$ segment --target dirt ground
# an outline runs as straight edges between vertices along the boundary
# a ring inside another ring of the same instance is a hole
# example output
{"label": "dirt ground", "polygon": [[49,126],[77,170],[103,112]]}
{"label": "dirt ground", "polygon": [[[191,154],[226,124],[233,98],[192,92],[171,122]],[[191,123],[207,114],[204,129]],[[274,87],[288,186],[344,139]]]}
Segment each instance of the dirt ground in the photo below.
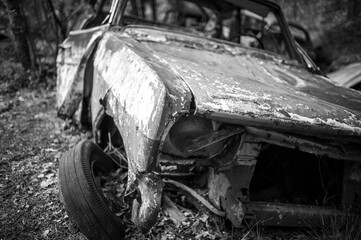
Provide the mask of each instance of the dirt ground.
{"label": "dirt ground", "polygon": [[[35,90],[23,89],[16,92],[7,91],[6,87],[0,86],[0,235],[0,239],[61,239],[82,240],[86,238],[68,216],[58,196],[58,187],[57,183],[58,165],[62,154],[81,140],[87,138],[87,134],[76,129],[56,116],[55,99],[55,90]],[[146,235],[137,234],[131,227],[127,231],[127,239],[255,239],[259,240],[268,239],[292,239],[296,240],[307,239],[316,239],[305,234],[303,230],[297,229],[264,229],[260,227],[255,227],[251,229],[236,229],[223,226],[219,227],[208,215],[192,210],[183,209],[187,220],[180,228],[175,228],[170,219],[163,215],[157,225]]]}

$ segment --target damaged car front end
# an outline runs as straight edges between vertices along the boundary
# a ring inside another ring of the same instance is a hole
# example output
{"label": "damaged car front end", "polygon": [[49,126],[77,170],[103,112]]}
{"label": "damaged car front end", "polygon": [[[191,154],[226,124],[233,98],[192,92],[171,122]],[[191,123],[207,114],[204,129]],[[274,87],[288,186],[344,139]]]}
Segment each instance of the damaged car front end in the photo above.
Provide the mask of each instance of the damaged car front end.
{"label": "damaged car front end", "polygon": [[[96,145],[104,150],[106,146],[122,147],[127,165],[126,196],[132,198],[131,220],[141,231],[146,232],[154,225],[161,210],[164,185],[171,185],[212,213],[229,219],[235,227],[240,227],[245,220],[255,220],[267,225],[297,226],[307,224],[318,224],[328,215],[335,214],[335,209],[357,205],[361,195],[361,93],[336,86],[328,80],[302,51],[298,51],[279,7],[272,3],[258,0],[250,1],[192,1],[112,1],[109,14],[102,26],[72,32],[63,44],[58,57],[58,114],[92,130]],[[92,144],[83,142],[62,160],[60,168],[60,186],[66,208],[89,238],[100,237],[81,222],[85,220],[94,224],[96,216],[104,216],[111,226],[102,236],[114,237],[114,232],[124,230],[101,204],[88,202],[85,208],[81,198],[93,198],[94,194],[86,191],[90,184],[89,192],[98,190],[96,201],[105,201],[95,183],[95,173],[89,173],[81,195],[73,197],[77,186],[71,180],[72,173],[69,168],[76,167],[81,172],[90,171],[108,157],[100,154]],[[101,213],[92,215],[89,211],[98,208]],[[99,172],[107,172],[106,168],[99,167]],[[77,216],[86,212],[87,217]]]}

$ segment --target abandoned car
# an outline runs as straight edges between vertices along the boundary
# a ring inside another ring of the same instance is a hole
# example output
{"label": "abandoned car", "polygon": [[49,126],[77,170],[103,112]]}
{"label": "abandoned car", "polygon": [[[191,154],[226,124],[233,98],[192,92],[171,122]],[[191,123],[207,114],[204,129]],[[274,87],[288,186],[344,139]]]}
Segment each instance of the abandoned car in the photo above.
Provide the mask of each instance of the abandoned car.
{"label": "abandoned car", "polygon": [[102,186],[104,179],[98,177],[115,172],[124,173],[125,190],[118,202],[131,202],[131,220],[141,231],[146,232],[154,225],[162,208],[162,196],[167,185],[178,189],[213,214],[226,218],[236,227],[253,219],[266,225],[298,226],[304,224],[318,224],[339,209],[359,205],[361,193],[361,93],[335,85],[320,72],[301,47],[296,45],[279,6],[271,2],[258,0],[118,0],[108,1],[100,0],[94,16],[83,20],[80,29],[70,32],[69,37],[62,43],[58,56],[57,103],[59,116],[91,131],[93,140],[85,140],[66,153],[60,161],[59,176],[60,191],[67,211],[87,237],[93,239],[115,239],[124,235],[124,227],[117,214],[112,211]]}

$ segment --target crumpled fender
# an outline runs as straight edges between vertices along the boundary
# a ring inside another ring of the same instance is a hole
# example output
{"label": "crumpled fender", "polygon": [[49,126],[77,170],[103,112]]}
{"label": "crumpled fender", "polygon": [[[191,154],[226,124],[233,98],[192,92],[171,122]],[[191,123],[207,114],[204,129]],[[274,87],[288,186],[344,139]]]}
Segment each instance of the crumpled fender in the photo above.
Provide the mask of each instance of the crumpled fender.
{"label": "crumpled fender", "polygon": [[110,32],[105,34],[98,47],[94,59],[94,86],[91,99],[93,123],[95,125],[96,117],[102,109],[106,114],[112,117],[122,137],[127,155],[129,168],[128,187],[135,181],[136,174],[149,171],[155,171],[156,161],[161,137],[167,124],[175,119],[180,112],[189,113],[192,101],[192,95],[187,85],[166,63],[161,61],[147,49],[132,38],[126,37],[119,38],[118,34]]}
{"label": "crumpled fender", "polygon": [[141,196],[141,202],[134,198],[132,209],[132,219],[131,219],[138,229],[145,233],[155,224],[158,218],[158,215],[161,209],[162,192],[164,185],[164,183],[160,177],[151,172],[140,174],[137,178],[137,189]]}
{"label": "crumpled fender", "polygon": [[91,99],[93,126],[96,125],[97,117],[101,111],[112,117],[122,137],[128,160],[128,176],[127,195],[137,190],[141,197],[143,202],[133,202],[133,222],[143,231],[147,231],[155,222],[161,207],[161,194],[164,183],[156,174],[157,159],[161,138],[167,125],[173,121],[180,113],[184,114],[189,113],[192,103],[192,94],[187,84],[172,69],[149,50],[133,39],[126,36],[119,37],[117,33],[110,32],[105,34],[103,38],[99,43],[94,59],[94,86]]}

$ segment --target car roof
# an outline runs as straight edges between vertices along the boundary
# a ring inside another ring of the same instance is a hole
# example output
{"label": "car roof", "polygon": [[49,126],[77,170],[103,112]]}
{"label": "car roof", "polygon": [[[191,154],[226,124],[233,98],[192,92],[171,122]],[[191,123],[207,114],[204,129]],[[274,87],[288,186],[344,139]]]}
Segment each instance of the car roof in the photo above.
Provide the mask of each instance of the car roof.
{"label": "car roof", "polygon": [[279,6],[278,5],[268,1],[250,0],[225,0],[223,1],[231,3],[242,8],[247,8],[257,14],[263,17],[266,17],[268,13],[271,9],[274,10],[278,11],[279,10]]}

